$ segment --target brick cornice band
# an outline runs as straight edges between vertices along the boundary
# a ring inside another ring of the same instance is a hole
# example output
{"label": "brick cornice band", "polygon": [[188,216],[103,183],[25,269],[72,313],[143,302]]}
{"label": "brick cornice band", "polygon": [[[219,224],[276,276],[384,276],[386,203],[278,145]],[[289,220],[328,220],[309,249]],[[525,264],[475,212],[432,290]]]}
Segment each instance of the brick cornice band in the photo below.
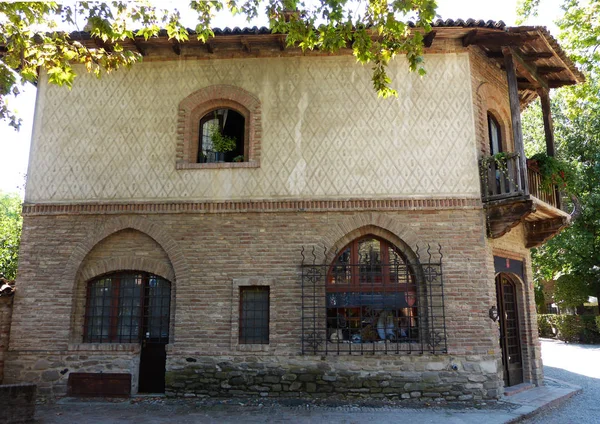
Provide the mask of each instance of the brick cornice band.
{"label": "brick cornice band", "polygon": [[361,211],[366,210],[379,211],[402,210],[441,210],[464,209],[477,209],[482,208],[481,200],[477,198],[445,198],[405,199],[359,199],[337,200],[265,200],[243,201],[201,202],[186,202],[110,203],[94,204],[90,203],[66,204],[23,204],[23,215],[58,215],[81,214],[108,214],[141,213],[145,214],[160,213],[231,213],[254,212],[312,212],[335,211]]}

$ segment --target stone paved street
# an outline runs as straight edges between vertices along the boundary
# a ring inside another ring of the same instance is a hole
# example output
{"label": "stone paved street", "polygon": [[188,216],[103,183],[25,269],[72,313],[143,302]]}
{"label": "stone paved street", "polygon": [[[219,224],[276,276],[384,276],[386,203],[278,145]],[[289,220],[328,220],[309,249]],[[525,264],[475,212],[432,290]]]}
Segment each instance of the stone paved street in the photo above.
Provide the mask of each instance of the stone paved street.
{"label": "stone paved street", "polygon": [[544,368],[545,376],[557,379],[583,387],[583,392],[575,396],[558,407],[549,407],[543,413],[523,422],[530,424],[566,424],[570,423],[583,424],[600,423],[600,345],[588,345],[566,344],[560,341],[548,340],[542,340]]}

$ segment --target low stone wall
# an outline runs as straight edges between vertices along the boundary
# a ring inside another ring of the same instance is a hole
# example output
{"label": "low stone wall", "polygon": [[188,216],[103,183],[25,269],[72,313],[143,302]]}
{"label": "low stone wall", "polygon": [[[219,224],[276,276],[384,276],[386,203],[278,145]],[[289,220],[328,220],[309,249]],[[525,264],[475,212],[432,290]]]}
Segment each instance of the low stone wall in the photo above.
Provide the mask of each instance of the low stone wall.
{"label": "low stone wall", "polygon": [[388,357],[328,357],[322,360],[304,357],[259,358],[255,357],[193,357],[168,359],[166,378],[166,395],[187,397],[206,396],[320,397],[328,396],[438,400],[468,400],[495,399],[500,396],[502,383],[499,375],[500,365],[496,356],[482,356],[454,357],[430,355],[392,358]]}
{"label": "low stone wall", "polygon": [[139,344],[72,344],[67,351],[9,352],[5,376],[5,383],[29,382],[37,384],[39,397],[53,399],[67,394],[68,377],[71,372],[104,373],[130,373],[132,377],[132,393],[137,393],[140,349]]}
{"label": "low stone wall", "polygon": [[33,422],[35,414],[36,386],[33,384],[16,384],[14,385],[0,385],[0,422],[8,424],[24,423]]}
{"label": "low stone wall", "polygon": [[4,373],[4,367],[6,352],[8,349],[9,340],[12,314],[13,297],[0,297],[0,385],[3,381]]}

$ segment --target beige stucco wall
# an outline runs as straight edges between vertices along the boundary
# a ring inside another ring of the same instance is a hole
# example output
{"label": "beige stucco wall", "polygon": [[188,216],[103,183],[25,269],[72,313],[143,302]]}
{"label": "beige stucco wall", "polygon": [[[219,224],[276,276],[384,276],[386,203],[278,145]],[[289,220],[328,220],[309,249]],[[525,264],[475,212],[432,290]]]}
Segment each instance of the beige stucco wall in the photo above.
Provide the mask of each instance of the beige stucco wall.
{"label": "beige stucco wall", "polygon": [[[409,72],[404,59],[396,60],[389,69],[399,93],[398,99],[378,99],[371,85],[371,67],[357,65],[350,56],[265,58],[196,61],[192,60],[149,62],[97,79],[82,70],[72,90],[47,85],[45,75],[41,79],[25,202],[135,201],[162,200],[241,200],[277,198],[368,198],[413,196],[480,197],[468,53],[426,55],[427,76],[423,78]],[[236,85],[256,95],[262,103],[262,147],[260,168],[175,170],[177,109],[180,101],[198,89],[215,84]]]}

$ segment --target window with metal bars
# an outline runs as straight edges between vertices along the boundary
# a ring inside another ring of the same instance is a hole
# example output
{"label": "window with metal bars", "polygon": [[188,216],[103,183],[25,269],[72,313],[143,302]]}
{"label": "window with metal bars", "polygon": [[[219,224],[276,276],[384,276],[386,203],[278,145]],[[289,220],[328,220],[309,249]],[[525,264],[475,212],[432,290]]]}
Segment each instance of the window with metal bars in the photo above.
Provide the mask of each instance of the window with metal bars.
{"label": "window with metal bars", "polygon": [[416,301],[417,297],[414,272],[400,253],[384,240],[372,237],[368,237],[354,241],[344,248],[332,265],[327,276],[327,325],[331,341],[340,342],[344,340],[356,343],[383,341],[414,341],[418,339],[419,326]]}
{"label": "window with metal bars", "polygon": [[251,286],[247,287],[240,287],[240,303],[239,344],[269,344],[269,311],[270,303],[269,299],[270,289],[268,286]]}
{"label": "window with metal bars", "polygon": [[169,332],[170,298],[170,282],[158,276],[143,272],[132,271],[107,274],[88,282],[86,309],[84,328],[84,342],[95,343],[134,343],[139,342],[143,339],[159,342],[168,342]]}
{"label": "window with metal bars", "polygon": [[354,240],[337,253],[332,263],[318,263],[314,247],[310,251],[302,250],[302,354],[312,354],[361,355],[370,353],[375,354],[447,353],[441,246],[433,253],[429,244],[423,258],[420,256],[418,247],[411,261],[398,247],[375,235],[368,235]]}

